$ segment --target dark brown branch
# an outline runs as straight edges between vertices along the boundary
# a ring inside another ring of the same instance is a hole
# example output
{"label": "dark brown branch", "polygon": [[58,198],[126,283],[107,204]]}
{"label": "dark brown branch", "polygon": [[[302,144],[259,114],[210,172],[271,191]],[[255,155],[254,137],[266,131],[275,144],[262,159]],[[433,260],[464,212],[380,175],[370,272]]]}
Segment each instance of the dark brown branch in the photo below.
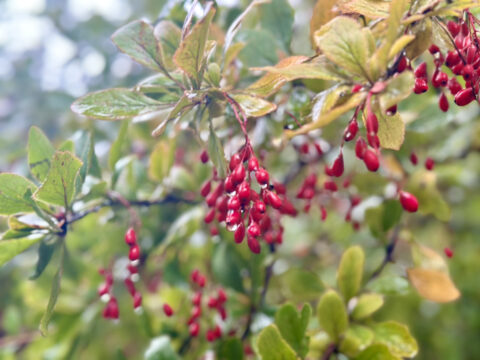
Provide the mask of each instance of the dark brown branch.
{"label": "dark brown branch", "polygon": [[400,225],[397,225],[394,230],[391,238],[385,249],[385,256],[382,262],[377,269],[373,272],[368,281],[370,281],[374,279],[379,276],[384,269],[388,263],[393,262],[393,254],[396,247],[396,245],[398,241],[398,237],[400,230]]}

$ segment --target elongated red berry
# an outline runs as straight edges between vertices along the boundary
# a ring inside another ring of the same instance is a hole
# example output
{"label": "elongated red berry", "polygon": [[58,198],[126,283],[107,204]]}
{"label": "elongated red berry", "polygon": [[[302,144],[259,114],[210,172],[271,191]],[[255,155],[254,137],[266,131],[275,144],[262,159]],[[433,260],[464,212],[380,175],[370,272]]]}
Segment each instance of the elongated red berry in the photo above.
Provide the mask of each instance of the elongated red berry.
{"label": "elongated red berry", "polygon": [[192,308],[191,315],[192,318],[195,319],[201,316],[202,312],[202,310],[200,306],[196,306]]}
{"label": "elongated red berry", "polygon": [[371,112],[367,115],[366,122],[366,127],[368,132],[371,133],[375,133],[375,135],[378,131],[379,125],[378,120],[375,114]]}
{"label": "elongated red berry", "polygon": [[327,211],[324,206],[321,206],[321,220],[324,221],[326,220],[328,213],[327,215]]}
{"label": "elongated red berry", "polygon": [[232,171],[242,162],[242,158],[241,158],[240,154],[236,153],[230,158],[229,167],[230,171]]}
{"label": "elongated red berry", "polygon": [[448,247],[445,247],[444,250],[445,255],[449,258],[452,258],[454,254],[453,250]]}
{"label": "elongated red berry", "polygon": [[204,222],[207,224],[209,224],[214,220],[215,216],[215,212],[216,212],[215,208],[211,208],[207,213],[204,218]]}
{"label": "elongated red berry", "polygon": [[471,80],[474,73],[474,69],[472,65],[465,65],[463,68],[462,75],[465,81]]}
{"label": "elongated red berry", "polygon": [[346,142],[350,141],[354,139],[358,131],[358,122],[354,119],[350,121],[347,127],[344,132],[344,138]]}
{"label": "elongated red berry", "polygon": [[399,196],[400,202],[405,211],[412,212],[416,212],[418,209],[418,201],[416,197],[412,194],[404,191],[400,191]]}
{"label": "elongated red berry", "polygon": [[448,83],[448,75],[445,73],[441,71],[437,71],[439,72],[436,72],[433,79],[432,80],[432,84],[436,87],[445,87]]}
{"label": "elongated red berry", "polygon": [[134,283],[131,279],[130,277],[126,277],[124,281],[125,286],[132,297],[136,292],[136,291]]}
{"label": "elongated red berry", "polygon": [[386,110],[387,115],[390,115],[391,116],[396,114],[397,112],[398,107],[396,103],[395,105],[392,106],[387,109]]}
{"label": "elongated red berry", "polygon": [[214,330],[209,329],[206,334],[206,338],[208,342],[212,342],[216,340],[216,338]]}
{"label": "elongated red berry", "polygon": [[355,84],[352,88],[352,93],[357,93],[362,89],[362,85],[360,84]]}
{"label": "elongated red berry", "polygon": [[460,32],[460,25],[452,21],[448,21],[447,23],[447,27],[450,32],[453,38],[454,37]]}
{"label": "elongated red berry", "polygon": [[225,303],[227,300],[227,296],[226,292],[222,289],[220,288],[218,291],[218,302],[221,304]]}
{"label": "elongated red berry", "polygon": [[248,169],[250,172],[253,171],[257,171],[259,169],[259,165],[258,160],[255,156],[252,156],[249,160],[248,165]]}
{"label": "elongated red berry", "polygon": [[254,209],[260,213],[260,214],[264,214],[266,210],[266,206],[264,202],[260,200],[257,200],[254,204]]}
{"label": "elongated red berry", "polygon": [[439,98],[439,107],[443,112],[447,112],[449,108],[449,105],[448,100],[445,94],[446,93],[442,93]]}
{"label": "elongated red berry", "polygon": [[134,229],[133,228],[129,228],[126,233],[125,236],[125,241],[127,245],[132,246],[136,244],[137,240],[136,233]]}
{"label": "elongated red berry", "polygon": [[249,236],[256,237],[258,237],[260,234],[260,227],[257,223],[253,222],[252,222],[249,226],[247,230]]}
{"label": "elongated red berry", "polygon": [[428,89],[428,83],[426,79],[422,78],[417,78],[416,80],[415,78],[414,93],[416,94],[420,94],[426,92]]}
{"label": "elongated red berry", "polygon": [[459,106],[465,106],[472,102],[474,99],[475,101],[475,96],[474,91],[472,87],[470,87],[459,91],[455,96],[455,100],[454,98],[455,103]]}
{"label": "elongated red berry", "polygon": [[438,53],[440,50],[438,46],[434,44],[433,44],[429,47],[429,51],[432,55]]}
{"label": "elongated red berry", "polygon": [[426,62],[423,62],[415,69],[414,74],[416,78],[426,78],[427,74],[427,66]]}
{"label": "elongated red berry", "polygon": [[192,304],[195,306],[199,306],[201,305],[202,293],[201,291],[197,291],[192,298]]}
{"label": "elongated red berry", "polygon": [[234,183],[235,184],[240,184],[245,178],[246,172],[244,167],[242,163],[241,163],[237,165],[233,171],[231,176]]}
{"label": "elongated red berry", "polygon": [[237,190],[237,194],[239,199],[242,204],[246,204],[250,199],[250,185],[245,181],[238,186]]}
{"label": "elongated red berry", "polygon": [[268,184],[269,180],[269,174],[265,169],[261,168],[259,168],[256,172],[255,174],[257,181],[260,185],[264,185]]}
{"label": "elongated red berry", "polygon": [[417,156],[413,151],[410,156],[410,160],[413,165],[417,165],[418,161],[418,157]]}
{"label": "elongated red berry", "polygon": [[425,168],[430,171],[434,169],[435,163],[433,159],[429,157],[428,157],[425,162]]}
{"label": "elongated red berry", "polygon": [[133,305],[134,309],[138,309],[142,304],[142,296],[140,292],[135,292],[135,294],[133,296]]}
{"label": "elongated red berry", "polygon": [[228,210],[239,210],[241,206],[241,203],[238,194],[233,196],[228,200],[227,208],[228,206]]}
{"label": "elongated red berry", "polygon": [[192,337],[194,337],[198,336],[200,328],[199,324],[194,322],[195,323],[191,323],[189,327],[189,332]]}
{"label": "elongated red berry", "polygon": [[245,227],[242,221],[237,228],[234,233],[234,239],[237,244],[241,243],[243,240],[245,236]]}
{"label": "elongated red berry", "polygon": [[135,245],[131,247],[129,253],[129,258],[131,261],[135,261],[139,259],[140,255],[140,249],[138,245]]}
{"label": "elongated red berry", "polygon": [[202,185],[200,193],[202,197],[205,197],[210,193],[211,189],[211,181],[207,181]]}
{"label": "elongated red berry", "polygon": [[241,221],[242,220],[240,211],[232,211],[227,215],[226,220],[227,226],[229,226],[238,225]]}
{"label": "elongated red berry", "polygon": [[407,69],[408,64],[406,56],[401,56],[400,60],[398,61],[397,70],[398,73],[401,73]]}
{"label": "elongated red berry", "polygon": [[343,153],[341,151],[334,161],[331,168],[327,171],[327,174],[331,176],[339,177],[343,175],[344,169]]}
{"label": "elongated red berry", "polygon": [[356,156],[360,159],[363,159],[365,151],[366,151],[367,147],[367,145],[364,139],[363,138],[359,137],[356,142],[355,149]]}
{"label": "elongated red berry", "polygon": [[247,243],[250,250],[255,254],[259,254],[261,251],[261,247],[259,242],[256,238],[252,237],[248,236],[250,237],[247,237]]}
{"label": "elongated red berry", "polygon": [[280,209],[282,205],[282,201],[278,195],[274,192],[270,191],[267,191],[266,194],[266,199],[267,199],[269,204],[273,206],[272,207],[276,209]]}
{"label": "elongated red berry", "polygon": [[209,161],[209,156],[206,150],[205,150],[201,152],[200,158],[201,162],[205,164],[206,163]]}
{"label": "elongated red berry", "polygon": [[335,182],[331,181],[325,181],[324,185],[324,189],[329,190],[333,192],[335,192],[339,189],[338,188]]}
{"label": "elongated red berry", "polygon": [[378,170],[379,166],[379,161],[377,156],[373,150],[367,149],[364,155],[363,159],[366,166],[368,170],[374,172]]}
{"label": "elongated red berry", "polygon": [[448,87],[452,95],[454,95],[458,93],[458,92],[462,90],[462,87],[458,82],[455,77],[451,77],[448,83]]}
{"label": "elongated red berry", "polygon": [[376,149],[378,149],[380,146],[380,141],[378,136],[377,135],[377,134],[368,133],[367,135],[367,139],[370,146]]}
{"label": "elongated red berry", "polygon": [[461,61],[461,59],[459,55],[456,51],[449,51],[446,57],[446,65],[450,68],[457,64]]}

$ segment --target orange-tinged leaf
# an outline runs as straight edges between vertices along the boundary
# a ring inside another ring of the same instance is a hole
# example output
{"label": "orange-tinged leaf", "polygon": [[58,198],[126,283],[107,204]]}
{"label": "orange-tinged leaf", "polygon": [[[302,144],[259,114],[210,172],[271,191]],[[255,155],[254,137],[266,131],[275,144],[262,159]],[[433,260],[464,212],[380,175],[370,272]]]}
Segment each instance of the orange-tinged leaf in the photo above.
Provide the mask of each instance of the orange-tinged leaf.
{"label": "orange-tinged leaf", "polygon": [[370,18],[384,18],[389,16],[390,1],[378,0],[352,0],[347,2],[340,2],[339,6],[343,12],[352,12],[360,14]]}
{"label": "orange-tinged leaf", "polygon": [[441,271],[418,268],[407,269],[408,277],[413,286],[414,286],[420,295],[426,299],[436,302],[442,303],[454,301],[460,297],[460,292],[447,274]]}
{"label": "orange-tinged leaf", "polygon": [[314,34],[320,27],[328,22],[336,16],[339,10],[335,6],[338,0],[317,0],[317,1],[314,7],[312,17],[310,23],[310,37],[312,46],[315,50]]}

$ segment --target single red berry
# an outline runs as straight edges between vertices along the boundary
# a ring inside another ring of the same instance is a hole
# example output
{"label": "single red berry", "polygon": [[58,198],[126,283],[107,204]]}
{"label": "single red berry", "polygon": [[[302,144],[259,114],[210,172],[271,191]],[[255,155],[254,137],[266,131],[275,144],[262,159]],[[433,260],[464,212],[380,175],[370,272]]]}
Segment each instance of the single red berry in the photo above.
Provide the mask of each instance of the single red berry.
{"label": "single red berry", "polygon": [[398,110],[397,104],[394,105],[390,107],[386,110],[387,115],[390,115],[391,116],[396,114],[397,112],[397,108]]}
{"label": "single red berry", "polygon": [[[219,235],[219,231],[217,227],[214,225],[213,224],[210,228],[210,234],[211,236],[215,236]],[[222,215],[221,221],[220,219],[219,222],[220,222],[224,221],[223,216],[225,216],[224,214],[220,214],[218,215]]]}
{"label": "single red berry", "polygon": [[446,60],[446,65],[450,68],[451,68],[456,65],[461,61],[461,59],[459,55],[456,51],[450,51],[447,53]]}
{"label": "single red berry", "polygon": [[445,247],[444,250],[445,255],[449,258],[452,258],[454,254],[453,250],[448,247]]}
{"label": "single red berry", "polygon": [[362,87],[362,85],[360,84],[355,84],[352,88],[352,93],[359,93],[357,92],[361,91]]}
{"label": "single red berry", "polygon": [[452,37],[456,37],[457,35],[460,31],[460,25],[452,21],[448,21],[447,23],[447,27],[450,32],[452,36]]}
{"label": "single red berry", "polygon": [[200,273],[198,269],[194,269],[191,273],[190,275],[190,279],[193,283],[197,283],[199,275],[200,275]]}
{"label": "single red berry", "polygon": [[258,237],[260,234],[260,228],[258,224],[254,222],[252,222],[249,226],[247,230],[249,236],[254,237]]}
{"label": "single red berry", "polygon": [[117,301],[115,297],[112,297],[107,304],[104,310],[103,317],[104,315],[104,318],[118,319],[119,317],[119,310]]}
{"label": "single red berry", "polygon": [[375,172],[378,170],[379,166],[379,161],[377,156],[373,150],[367,149],[365,152],[364,157],[363,159],[366,166],[369,171]]}
{"label": "single red berry", "polygon": [[200,193],[202,197],[205,197],[210,193],[211,189],[211,181],[207,181],[202,185]]}
{"label": "single red berry", "polygon": [[435,87],[445,87],[448,83],[448,75],[445,73],[441,71],[436,71],[433,76],[432,79],[432,83],[434,86]]}
{"label": "single red berry", "polygon": [[200,306],[196,306],[192,308],[191,315],[192,318],[195,319],[201,316],[202,312],[202,311]]}
{"label": "single red berry", "polygon": [[192,304],[195,306],[199,306],[201,305],[202,293],[203,292],[197,291],[192,298]]}
{"label": "single red berry", "polygon": [[202,288],[204,287],[206,283],[206,279],[204,275],[199,274],[197,282],[198,285]]}
{"label": "single red berry", "polygon": [[191,323],[189,327],[189,332],[192,337],[194,337],[198,336],[200,328],[199,324],[194,322],[195,323]]}
{"label": "single red berry", "polygon": [[227,226],[231,226],[238,225],[241,221],[242,219],[240,211],[236,210],[238,211],[232,211],[228,214],[226,218],[226,222]]}
{"label": "single red berry", "polygon": [[264,214],[266,211],[266,206],[264,202],[260,200],[257,200],[254,204],[254,209],[261,214]]}
{"label": "single red berry", "polygon": [[367,147],[367,145],[364,139],[363,138],[359,137],[356,142],[355,149],[356,156],[360,159],[363,159],[365,151],[366,151]]}
{"label": "single red berry", "polygon": [[206,334],[206,338],[208,342],[212,342],[216,340],[216,336],[214,330],[212,330],[208,329]]}
{"label": "single red berry", "polygon": [[367,139],[370,146],[376,149],[378,149],[380,146],[380,142],[379,138],[376,134],[368,133],[367,135]]}
{"label": "single red berry", "polygon": [[137,292],[133,295],[133,305],[134,309],[138,309],[142,304],[142,297],[141,293]]}
{"label": "single red berry", "polygon": [[224,182],[224,188],[227,193],[231,193],[235,191],[236,188],[232,178],[232,176],[227,176]]}
{"label": "single red berry", "polygon": [[462,87],[458,82],[455,77],[451,77],[448,83],[448,87],[452,95],[456,95],[458,92],[462,90]]}
{"label": "single red berry", "polygon": [[214,220],[215,216],[215,212],[216,212],[215,208],[211,208],[207,213],[204,218],[204,222],[207,224],[209,224]]}
{"label": "single red berry", "polygon": [[433,159],[429,157],[428,157],[425,162],[425,168],[430,171],[434,169],[435,163]]}
{"label": "single red berry", "polygon": [[248,165],[248,169],[250,172],[253,171],[257,171],[259,169],[259,165],[258,160],[255,156],[252,156],[249,160]]}
{"label": "single red berry", "polygon": [[239,210],[241,206],[241,203],[238,195],[234,195],[229,199],[227,204],[228,210]]}
{"label": "single red berry", "polygon": [[468,47],[467,52],[466,60],[468,64],[471,64],[476,60],[477,56],[477,49],[475,45],[472,44]]}
{"label": "single red berry", "polygon": [[239,185],[237,189],[237,193],[240,201],[242,204],[246,204],[250,199],[250,187],[248,183],[244,181],[244,182]]}
{"label": "single red berry", "polygon": [[216,308],[218,305],[218,300],[214,297],[210,297],[207,304],[209,308]]}
{"label": "single red berry", "polygon": [[443,91],[439,98],[439,107],[443,112],[447,112],[449,108],[449,105],[448,100],[444,92],[443,94]]}
{"label": "single red berry", "polygon": [[344,169],[343,153],[341,151],[334,161],[331,168],[330,167],[328,175],[332,176],[339,177],[343,175]]}
{"label": "single red berry", "polygon": [[470,87],[460,91],[456,94],[454,99],[455,103],[459,106],[465,106],[472,102],[474,99],[475,101],[475,96],[474,91],[472,87]]}
{"label": "single red berry", "polygon": [[234,233],[234,239],[237,244],[241,243],[243,241],[245,234],[245,227],[243,223],[244,222],[240,223]]}
{"label": "single red berry", "polygon": [[410,155],[410,160],[413,165],[417,165],[418,161],[418,157],[417,156],[413,151]]}
{"label": "single red berry", "polygon": [[233,155],[232,156],[229,163],[229,167],[230,171],[232,171],[242,162],[242,158],[241,158],[240,154],[237,153]]}
{"label": "single red berry", "polygon": [[453,74],[457,75],[461,75],[463,72],[463,70],[464,66],[462,62],[461,62],[456,65],[452,66],[451,71],[452,69]]}
{"label": "single red berry", "polygon": [[416,197],[410,193],[404,191],[400,191],[399,194],[400,202],[405,211],[412,212],[416,212],[418,209],[418,201]]}
{"label": "single red berry", "polygon": [[133,261],[137,261],[140,257],[140,249],[138,245],[135,245],[131,247],[129,253],[129,258],[133,263]]}
{"label": "single red berry", "polygon": [[286,188],[284,184],[277,182],[273,183],[275,191],[279,194],[286,194]]}
{"label": "single red berry", "polygon": [[218,292],[218,302],[222,304],[226,302],[227,298],[227,294],[226,293],[223,289],[219,289]]}
{"label": "single red berry", "polygon": [[401,73],[407,69],[408,64],[406,56],[401,56],[401,57],[398,62],[397,67],[397,72],[400,73]]}
{"label": "single red berry", "polygon": [[416,78],[426,78],[427,74],[427,66],[426,62],[423,62],[415,69],[414,74]]}
{"label": "single red berry", "polygon": [[200,158],[201,162],[205,164],[206,163],[209,161],[209,156],[206,150],[205,150],[201,153]]}
{"label": "single red berry", "polygon": [[376,116],[374,113],[370,112],[367,116],[366,121],[366,126],[367,132],[372,133],[378,133],[379,124]]}
{"label": "single red berry", "polygon": [[428,83],[426,79],[422,78],[416,78],[415,80],[414,93],[416,94],[420,94],[426,92],[428,89]]}
{"label": "single red berry", "polygon": [[261,168],[259,168],[256,172],[255,174],[257,181],[260,185],[264,185],[268,184],[269,180],[269,174],[265,169]]}
{"label": "single red berry", "polygon": [[350,121],[347,127],[344,132],[344,138],[346,142],[350,141],[354,139],[358,131],[358,122],[354,119]]}
{"label": "single red berry", "polygon": [[321,206],[321,220],[324,221],[326,220],[327,216],[328,215],[326,210],[324,206]]}
{"label": "single red berry", "polygon": [[465,81],[468,81],[472,79],[474,73],[474,69],[472,65],[468,64],[470,65],[465,65],[463,68],[462,75]]}
{"label": "single red berry", "polygon": [[107,284],[103,284],[99,287],[98,292],[98,294],[101,298],[104,295],[108,294],[110,291],[110,286],[107,285]]}
{"label": "single red berry", "polygon": [[242,163],[239,163],[232,173],[232,179],[234,183],[234,184],[238,184],[242,183],[245,178],[246,172],[244,167]]}
{"label": "single red berry", "polygon": [[273,208],[277,209],[277,210],[281,208],[282,204],[282,201],[279,196],[275,193],[267,190],[266,194],[266,198],[269,204],[272,205]]}
{"label": "single red berry", "polygon": [[257,254],[259,254],[261,251],[261,247],[259,241],[254,237],[247,236],[247,242],[248,246],[252,253]]}
{"label": "single red berry", "polygon": [[429,47],[429,51],[432,55],[438,53],[440,50],[438,46],[434,44],[433,44]]}
{"label": "single red berry", "polygon": [[133,228],[129,228],[126,233],[125,236],[125,241],[127,245],[132,246],[136,244],[137,240],[136,233],[134,229]]}
{"label": "single red berry", "polygon": [[214,330],[215,336],[216,338],[220,338],[222,336],[222,332],[220,327],[218,326],[220,325],[216,325]]}
{"label": "single red berry", "polygon": [[325,181],[324,185],[324,189],[329,190],[333,192],[335,192],[339,189],[338,188],[335,182],[331,181]]}
{"label": "single red berry", "polygon": [[124,281],[125,286],[132,297],[136,292],[136,291],[134,283],[130,278],[131,277],[126,277]]}

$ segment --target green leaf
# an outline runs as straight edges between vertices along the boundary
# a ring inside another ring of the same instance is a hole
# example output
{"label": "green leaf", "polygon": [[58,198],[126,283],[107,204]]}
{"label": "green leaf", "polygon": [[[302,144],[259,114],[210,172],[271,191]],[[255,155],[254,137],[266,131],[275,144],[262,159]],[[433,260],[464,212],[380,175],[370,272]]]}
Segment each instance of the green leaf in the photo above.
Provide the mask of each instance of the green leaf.
{"label": "green leaf", "polygon": [[76,179],[76,192],[79,193],[81,189],[86,177],[90,170],[94,162],[95,153],[94,152],[94,146],[91,133],[86,131],[81,131],[80,136],[75,143],[76,147],[76,154],[83,163],[78,174],[79,175]]}
{"label": "green leaf", "polygon": [[38,278],[43,272],[49,263],[51,259],[56,247],[56,243],[48,243],[44,240],[42,240],[39,247],[38,252],[38,258],[34,274],[31,275],[29,279],[34,280]]}
{"label": "green leaf", "polygon": [[35,178],[42,182],[45,178],[50,167],[50,162],[55,150],[49,140],[42,131],[42,130],[33,125],[30,129],[27,148],[28,152],[28,161],[31,172]]}
{"label": "green leaf", "polygon": [[71,140],[66,140],[59,146],[57,150],[60,151],[67,151],[73,153],[74,153],[75,145],[73,141]]}
{"label": "green leaf", "polygon": [[36,191],[33,196],[36,199],[52,204],[68,208],[74,198],[75,192],[75,184],[76,178],[82,165],[82,161],[69,152],[65,152],[57,151],[53,157],[51,166],[45,182]]}
{"label": "green leaf", "polygon": [[247,117],[260,117],[265,115],[275,110],[276,109],[276,105],[263,99],[262,98],[246,94],[236,94],[231,96],[241,107],[245,113]]}
{"label": "green leaf", "polygon": [[315,42],[318,47],[328,59],[342,68],[354,74],[367,80],[371,80],[366,69],[367,61],[369,55],[369,43],[368,34],[364,32],[362,27],[355,19],[347,17],[340,16],[335,18],[320,28],[314,35]]}
{"label": "green leaf", "polygon": [[379,125],[378,134],[377,134],[382,148],[395,150],[399,150],[404,141],[405,135],[405,124],[403,120],[398,112],[391,116],[387,115],[381,111],[375,111],[377,116]]}
{"label": "green leaf", "polygon": [[293,350],[281,336],[278,329],[275,325],[269,325],[261,331],[258,337],[257,344],[258,350],[260,354],[262,360],[298,360]]}
{"label": "green leaf", "polygon": [[220,342],[216,356],[217,354],[217,360],[244,360],[244,351],[242,343],[240,339],[236,338],[228,338]]}
{"label": "green leaf", "polygon": [[321,298],[317,307],[317,315],[319,323],[325,332],[329,335],[332,340],[337,341],[342,334],[348,329],[348,315],[346,311],[344,302],[338,294],[333,290],[328,290]]}
{"label": "green leaf", "polygon": [[145,352],[144,357],[145,360],[179,360],[180,358],[174,350],[171,344],[170,338],[164,335],[151,339],[151,340],[149,345]]}
{"label": "green leaf", "polygon": [[377,278],[367,284],[368,289],[377,292],[387,295],[400,295],[408,293],[409,285],[408,281],[404,278],[399,276],[384,275]]}
{"label": "green leaf", "polygon": [[399,360],[401,359],[395,356],[389,351],[388,347],[382,344],[373,344],[359,354],[354,360]]}
{"label": "green leaf", "polygon": [[119,49],[120,50],[131,57],[132,59],[145,66],[156,71],[161,71],[165,68],[161,46],[154,35],[154,31],[152,26],[143,21],[139,20],[130,23],[117,30],[112,36],[112,40]]}
{"label": "green leaf", "polygon": [[175,52],[178,48],[180,44],[181,40],[181,29],[174,23],[170,21],[166,20],[162,20],[155,26],[154,30],[154,34],[156,38],[160,42],[162,50],[163,56],[164,65],[166,69],[170,71],[176,68],[173,58]]}
{"label": "green leaf", "polygon": [[309,304],[305,304],[300,313],[297,310],[292,304],[285,304],[275,313],[275,322],[282,336],[295,351],[302,358],[308,353],[308,337],[305,337],[306,330],[308,325],[312,310]]}
{"label": "green leaf", "polygon": [[30,201],[28,201],[23,197],[28,190],[34,191],[37,187],[35,185],[23,177],[15,174],[5,173],[0,173],[0,215],[10,215],[25,212],[32,212],[34,211]]}
{"label": "green leaf", "polygon": [[373,332],[368,328],[364,326],[358,325],[351,325],[348,330],[347,330],[339,348],[340,352],[347,355],[352,358],[359,354],[363,350],[369,346],[372,342],[374,338]]}
{"label": "green leaf", "polygon": [[139,92],[124,88],[113,88],[111,89],[90,93],[76,100],[71,107],[72,111],[80,115],[101,120],[119,120],[130,119],[134,117],[159,111],[170,106],[157,101]]}
{"label": "green leaf", "polygon": [[235,247],[225,241],[223,241],[216,246],[213,252],[211,261],[212,271],[215,279],[224,286],[234,289],[239,292],[244,292],[243,280],[241,275],[241,271],[245,266],[243,260],[236,250]]}
{"label": "green leaf", "polygon": [[387,346],[392,354],[401,358],[405,357],[412,358],[418,353],[418,346],[415,340],[410,333],[407,326],[393,321],[388,321],[373,326],[373,330],[375,335],[375,341],[383,344]]}
{"label": "green leaf", "polygon": [[285,297],[294,301],[298,300],[309,301],[316,299],[325,289],[319,277],[316,273],[300,268],[291,268],[279,276],[281,284],[280,288],[281,288]]}
{"label": "green leaf", "polygon": [[366,221],[371,231],[375,236],[380,237],[384,236],[389,230],[399,222],[403,213],[403,209],[398,201],[399,200],[387,200],[377,207],[367,209],[366,214]]}
{"label": "green leaf", "polygon": [[60,291],[61,280],[63,272],[64,261],[65,253],[65,244],[61,244],[60,251],[59,266],[57,271],[53,279],[51,291],[49,300],[45,311],[42,317],[40,322],[39,329],[42,335],[46,337],[48,330],[48,325],[52,316]]}
{"label": "green leaf", "polygon": [[[415,39],[406,47],[406,54],[409,59],[413,60],[422,54],[428,49],[432,42],[432,34],[433,36],[432,27],[432,22],[429,18],[426,19],[415,23],[410,26],[410,32],[415,35]],[[440,28],[439,32],[443,32]]]}
{"label": "green leaf", "polygon": [[33,234],[26,237],[8,240],[0,240],[0,266],[2,266],[7,262],[14,258],[17,255],[21,253],[36,243],[40,240],[46,235],[42,234]]}
{"label": "green leaf", "polygon": [[239,33],[238,37],[241,42],[245,43],[245,45],[239,54],[239,58],[245,66],[249,67],[268,66],[276,64],[278,60],[276,44],[275,40],[270,33],[264,30],[255,30],[249,29],[247,30],[243,30]]}
{"label": "green leaf", "polygon": [[342,256],[338,270],[337,279],[338,286],[344,297],[347,302],[351,298],[356,295],[360,288],[362,280],[365,257],[363,250],[360,246],[354,246],[347,249]]}
{"label": "green leaf", "polygon": [[388,17],[389,13],[390,1],[368,0],[351,0],[347,1],[338,2],[338,4],[343,11],[348,13],[353,12],[363,15],[369,18],[384,18]]}
{"label": "green leaf", "polygon": [[122,149],[127,139],[127,135],[129,122],[127,121],[123,121],[120,128],[118,135],[114,142],[112,144],[110,149],[108,161],[109,167],[112,171],[114,169],[117,162],[121,157],[122,153]]}
{"label": "green leaf", "polygon": [[405,71],[392,79],[388,81],[385,91],[379,95],[380,106],[384,114],[388,108],[399,103],[410,95],[414,86],[414,74],[410,71]]}
{"label": "green leaf", "polygon": [[213,129],[213,126],[210,121],[210,130],[208,144],[208,153],[210,158],[214,164],[217,170],[218,174],[220,178],[224,178],[227,170],[226,163],[223,146],[220,140],[217,136]]}
{"label": "green leaf", "polygon": [[382,295],[374,293],[370,293],[368,294],[364,294],[358,297],[357,302],[353,311],[351,315],[354,320],[360,320],[368,317],[382,307],[384,302]]}
{"label": "green leaf", "polygon": [[167,177],[173,165],[175,158],[175,152],[176,148],[175,139],[165,139],[157,142],[150,156],[149,165],[149,177],[153,180],[157,182],[162,182],[165,177]]}
{"label": "green leaf", "polygon": [[213,6],[209,7],[207,7],[205,16],[195,24],[190,33],[184,38],[174,55],[174,61],[177,65],[179,67],[192,78],[196,80],[196,86],[200,86],[203,69],[205,62],[205,51],[210,25],[216,10]]}
{"label": "green leaf", "polygon": [[264,5],[260,9],[260,21],[262,29],[268,30],[279,42],[288,54],[289,51],[293,30],[292,30],[294,19],[294,11],[287,0],[272,0],[272,1]]}

